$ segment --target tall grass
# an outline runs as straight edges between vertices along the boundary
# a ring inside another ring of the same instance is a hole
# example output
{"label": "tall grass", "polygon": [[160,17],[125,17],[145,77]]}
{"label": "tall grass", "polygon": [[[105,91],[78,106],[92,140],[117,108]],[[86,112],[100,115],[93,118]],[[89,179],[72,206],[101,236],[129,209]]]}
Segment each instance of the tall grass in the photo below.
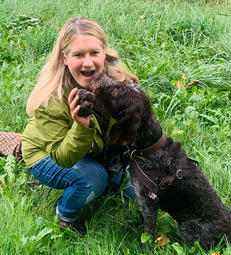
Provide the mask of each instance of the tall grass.
{"label": "tall grass", "polygon": [[[88,16],[98,21],[107,32],[109,45],[117,49],[123,62],[139,77],[141,86],[149,96],[153,104],[153,109],[160,121],[166,134],[181,142],[189,157],[194,158],[201,163],[201,167],[224,202],[231,208],[231,175],[230,162],[231,148],[230,140],[231,136],[230,125],[231,114],[230,93],[231,84],[230,15],[231,7],[229,1],[189,1],[165,0],[161,1],[141,0],[105,0],[54,1],[32,0],[1,0],[0,8],[0,131],[11,131],[22,132],[28,118],[25,112],[26,100],[53,45],[60,28],[68,18],[76,16]],[[168,214],[161,212],[158,219],[157,237],[165,233],[171,240],[165,247],[155,248],[156,244],[148,240],[141,245],[142,221],[137,203],[124,199],[122,191],[119,196],[106,195],[89,204],[83,211],[81,217],[89,229],[86,237],[80,237],[69,231],[61,231],[56,222],[55,205],[61,192],[40,186],[31,191],[27,186],[27,182],[34,181],[27,168],[16,163],[12,157],[0,158],[0,233],[0,254],[98,254],[102,255],[165,254],[206,254],[197,242],[192,248],[177,237],[175,223]],[[226,247],[219,245],[210,249],[209,254],[216,251],[226,255],[231,254],[231,247],[229,243]]]}

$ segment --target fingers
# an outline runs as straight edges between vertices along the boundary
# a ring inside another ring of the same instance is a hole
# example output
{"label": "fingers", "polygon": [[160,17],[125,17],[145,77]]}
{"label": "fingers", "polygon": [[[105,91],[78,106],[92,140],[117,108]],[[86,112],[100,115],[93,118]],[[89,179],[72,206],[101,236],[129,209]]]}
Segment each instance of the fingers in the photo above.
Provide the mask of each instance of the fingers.
{"label": "fingers", "polygon": [[69,95],[68,100],[69,105],[75,96],[78,89],[77,87],[73,89],[72,89]]}
{"label": "fingers", "polygon": [[72,112],[71,110],[72,116],[72,118],[76,118],[74,117],[78,116],[79,108],[80,110],[80,105],[77,105],[73,110]]}
{"label": "fingers", "polygon": [[72,89],[69,95],[68,100],[68,104],[69,104],[72,117],[74,116],[74,112],[76,112],[76,108],[78,108],[76,107],[81,108],[79,107],[77,105],[79,98],[77,94],[76,96],[76,93],[78,89],[77,88],[73,88],[75,89]]}
{"label": "fingers", "polygon": [[73,88],[70,93],[68,98],[68,102],[70,109],[71,115],[74,120],[81,125],[87,127],[89,127],[90,121],[90,116],[84,117],[80,117],[79,118],[78,113],[80,109],[80,105],[78,105],[79,96],[76,93],[78,89],[77,88]]}
{"label": "fingers", "polygon": [[[79,88],[75,88],[73,89],[72,89],[69,95],[68,100],[68,104],[71,105],[71,104],[74,98],[75,100],[76,96],[76,93],[78,89]],[[78,102],[78,99],[77,100]]]}

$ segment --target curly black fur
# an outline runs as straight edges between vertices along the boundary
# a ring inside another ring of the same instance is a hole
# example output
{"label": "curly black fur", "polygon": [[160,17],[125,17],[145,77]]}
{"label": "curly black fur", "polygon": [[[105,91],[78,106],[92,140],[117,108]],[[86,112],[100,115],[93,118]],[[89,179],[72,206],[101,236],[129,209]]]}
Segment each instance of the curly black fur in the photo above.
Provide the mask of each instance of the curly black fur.
{"label": "curly black fur", "polygon": [[[161,190],[157,188],[155,192],[159,199],[153,200],[148,196],[149,191],[147,187],[143,185],[134,173],[135,162],[131,160],[129,169],[132,182],[141,208],[144,219],[144,231],[149,233],[154,234],[156,229],[156,221],[158,209],[161,209],[169,213],[178,223],[178,231],[181,237],[190,244],[193,245],[196,240],[200,241],[201,247],[208,248],[213,244],[217,244],[225,234],[229,241],[231,241],[231,211],[221,200],[200,169],[196,175],[188,176],[181,179],[175,179],[171,186],[168,186]],[[152,112],[150,101],[143,91],[138,88],[135,83],[122,83],[116,82],[104,75],[95,85],[95,91],[96,101],[103,105],[117,121],[111,132],[111,138],[113,142],[122,144],[124,141],[135,148],[140,149],[147,148],[159,140],[162,134],[162,128]],[[173,175],[187,158],[187,157],[179,142],[175,142],[172,138],[168,137],[165,143],[159,150],[145,158],[144,162],[137,162],[143,171],[152,171],[163,172],[167,175]]]}

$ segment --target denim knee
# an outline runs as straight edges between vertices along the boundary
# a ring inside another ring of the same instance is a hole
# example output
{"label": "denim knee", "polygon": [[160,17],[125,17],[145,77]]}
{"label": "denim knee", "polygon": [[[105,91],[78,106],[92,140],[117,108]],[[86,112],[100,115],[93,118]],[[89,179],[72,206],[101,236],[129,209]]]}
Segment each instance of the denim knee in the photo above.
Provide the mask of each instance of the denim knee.
{"label": "denim knee", "polygon": [[34,165],[31,169],[32,174],[39,180],[43,183],[53,188],[59,189],[63,189],[64,191],[62,199],[59,201],[57,209],[58,213],[62,216],[72,219],[80,214],[82,207],[89,202],[103,193],[108,183],[108,175],[106,171],[103,166],[90,157],[85,157],[78,162],[71,168],[63,168],[59,166],[49,157],[47,157]]}
{"label": "denim knee", "polygon": [[67,188],[65,188],[62,200],[58,203],[58,210],[61,215],[70,219],[79,215],[83,207],[92,200],[96,198],[101,195],[104,191],[108,183],[108,175],[105,169],[97,162],[93,159],[89,157],[86,157],[81,160],[74,166],[71,168],[74,174],[72,180]]}
{"label": "denim knee", "polygon": [[86,203],[97,197],[103,193],[105,189],[108,184],[108,175],[106,170],[105,170],[103,166],[93,159],[89,157],[85,157],[84,159],[79,161],[73,168],[81,172],[81,176],[82,178],[80,183],[79,179],[74,185],[77,185],[77,187],[80,191],[84,190],[85,195],[87,196]]}

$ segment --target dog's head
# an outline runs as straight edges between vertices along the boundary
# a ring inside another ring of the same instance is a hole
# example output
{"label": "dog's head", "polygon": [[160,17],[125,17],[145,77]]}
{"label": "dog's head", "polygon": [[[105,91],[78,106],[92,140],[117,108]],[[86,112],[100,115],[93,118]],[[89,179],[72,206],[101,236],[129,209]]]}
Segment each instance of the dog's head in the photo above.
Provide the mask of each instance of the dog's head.
{"label": "dog's head", "polygon": [[97,85],[95,91],[96,99],[101,101],[104,106],[113,118],[117,120],[111,130],[111,139],[112,143],[130,145],[134,143],[136,138],[138,129],[139,129],[141,124],[142,118],[145,118],[145,113],[146,105],[149,104],[149,101],[144,93],[139,89],[135,83],[116,82],[104,74],[97,82]]}

